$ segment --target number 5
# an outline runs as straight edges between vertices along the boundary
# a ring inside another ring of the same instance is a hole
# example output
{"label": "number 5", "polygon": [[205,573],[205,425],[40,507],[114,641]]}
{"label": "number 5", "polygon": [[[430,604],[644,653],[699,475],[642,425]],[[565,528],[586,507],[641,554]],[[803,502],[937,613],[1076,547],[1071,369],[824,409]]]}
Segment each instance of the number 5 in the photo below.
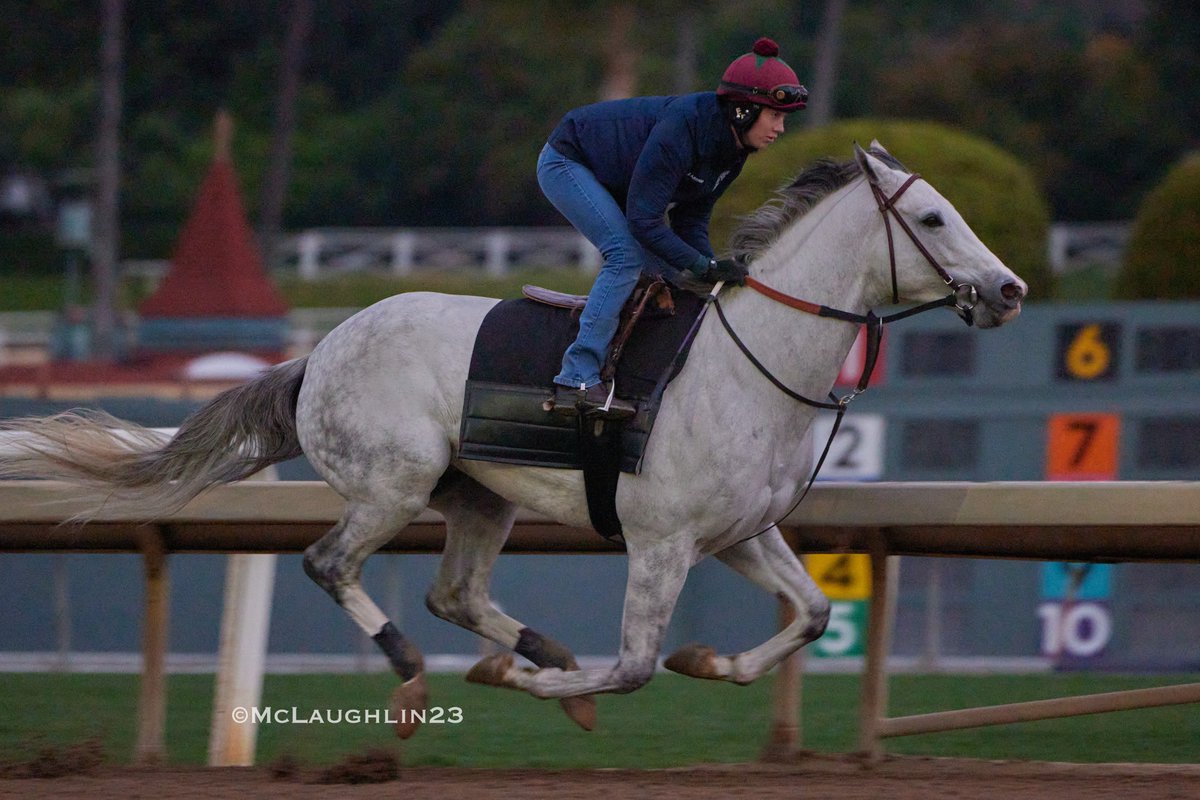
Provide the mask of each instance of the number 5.
{"label": "number 5", "polygon": [[832,602],[830,618],[824,634],[818,641],[818,646],[824,654],[832,656],[842,655],[854,649],[857,643],[858,632],[851,615],[854,609],[849,603],[841,602]]}

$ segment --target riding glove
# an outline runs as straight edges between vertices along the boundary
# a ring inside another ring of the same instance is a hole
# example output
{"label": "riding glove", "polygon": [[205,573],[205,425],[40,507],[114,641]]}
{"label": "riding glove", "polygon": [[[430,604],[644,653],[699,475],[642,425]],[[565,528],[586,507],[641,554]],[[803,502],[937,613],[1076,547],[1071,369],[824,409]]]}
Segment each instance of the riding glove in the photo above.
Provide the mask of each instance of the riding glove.
{"label": "riding glove", "polygon": [[711,259],[707,268],[698,277],[702,280],[714,284],[719,281],[724,281],[728,284],[743,285],[749,270],[739,261],[735,259]]}

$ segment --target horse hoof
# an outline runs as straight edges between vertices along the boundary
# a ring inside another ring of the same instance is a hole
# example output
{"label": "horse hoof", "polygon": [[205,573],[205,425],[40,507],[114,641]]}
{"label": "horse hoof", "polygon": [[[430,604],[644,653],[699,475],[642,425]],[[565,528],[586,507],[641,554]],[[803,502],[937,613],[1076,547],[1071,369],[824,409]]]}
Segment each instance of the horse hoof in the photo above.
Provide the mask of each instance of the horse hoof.
{"label": "horse hoof", "polygon": [[595,697],[589,695],[576,696],[560,698],[560,705],[569,718],[586,731],[591,731],[595,728],[597,714]]}
{"label": "horse hoof", "polygon": [[500,652],[487,656],[474,665],[466,675],[464,679],[468,682],[501,687],[509,687],[504,677],[513,666],[513,654]]}
{"label": "horse hoof", "polygon": [[415,677],[403,683],[393,691],[390,705],[391,717],[394,721],[394,732],[399,739],[407,739],[415,733],[427,707],[428,697],[428,689],[423,673],[418,673]]}
{"label": "horse hoof", "polygon": [[711,647],[695,644],[688,644],[678,650],[665,660],[664,667],[674,672],[692,677],[706,679],[721,679],[716,670],[715,663],[717,654]]}

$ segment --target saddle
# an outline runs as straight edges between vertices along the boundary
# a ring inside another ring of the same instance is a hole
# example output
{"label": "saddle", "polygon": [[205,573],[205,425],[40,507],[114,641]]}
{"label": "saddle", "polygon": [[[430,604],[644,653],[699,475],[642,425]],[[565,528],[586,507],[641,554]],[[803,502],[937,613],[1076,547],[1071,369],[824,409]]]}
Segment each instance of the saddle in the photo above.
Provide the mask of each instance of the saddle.
{"label": "saddle", "polygon": [[[643,274],[620,312],[618,329],[601,372],[602,381],[611,381],[616,375],[616,365],[624,351],[624,347],[635,327],[648,306],[660,313],[675,314],[675,304],[670,285],[660,277],[652,277]],[[554,307],[566,309],[577,315],[581,313],[587,301],[588,296],[574,295],[527,284],[522,287],[522,293],[525,298]]]}
{"label": "saddle", "polygon": [[682,367],[691,341],[688,335],[703,306],[703,298],[674,288],[660,278],[641,280],[622,311],[620,324],[601,376],[615,382],[617,393],[639,409],[633,418],[621,421],[566,417],[547,411],[555,376],[559,371],[563,354],[577,336],[580,312],[587,298],[529,286],[523,290],[524,298],[499,302],[487,314],[477,335],[466,384],[458,457],[464,459],[584,471],[593,525],[603,534],[615,539],[621,532],[615,509],[615,493],[619,472],[638,474],[665,387]]}

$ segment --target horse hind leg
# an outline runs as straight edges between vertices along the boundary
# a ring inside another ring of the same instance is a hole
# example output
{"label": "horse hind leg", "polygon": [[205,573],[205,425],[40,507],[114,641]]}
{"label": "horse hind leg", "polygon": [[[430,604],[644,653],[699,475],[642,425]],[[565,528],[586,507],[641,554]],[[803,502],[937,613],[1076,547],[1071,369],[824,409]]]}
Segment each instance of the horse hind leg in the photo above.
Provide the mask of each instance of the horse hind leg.
{"label": "horse hind leg", "polygon": [[[425,604],[434,615],[473,632],[521,655],[540,668],[556,668],[569,671],[579,669],[575,657],[567,647],[503,613],[493,604],[489,595],[489,581],[494,564],[510,532],[517,507],[463,473],[453,470],[443,478],[430,505],[442,514],[446,523],[446,543],[438,572]],[[492,685],[500,683],[496,676],[512,667],[512,654],[502,653],[484,659],[467,674],[467,681]],[[560,698],[560,703],[569,717],[586,730],[593,730],[596,719],[595,699],[590,696]]]}
{"label": "horse hind leg", "polygon": [[385,654],[402,683],[393,693],[391,704],[397,737],[407,738],[415,732],[421,715],[427,704],[428,692],[424,676],[423,658],[418,648],[400,632],[364,591],[361,582],[361,569],[366,558],[391,538],[422,511],[425,504],[410,503],[408,507],[388,508],[366,503],[350,501],[336,527],[305,550],[303,564],[306,574],[329,594]]}
{"label": "horse hind leg", "polygon": [[693,677],[730,681],[740,684],[748,684],[764,674],[801,647],[818,638],[824,631],[830,614],[830,603],[787,545],[778,529],[774,528],[761,536],[742,542],[716,554],[719,559],[758,585],[790,602],[797,613],[795,620],[774,636],[751,650],[732,656],[720,656],[710,647],[693,644],[682,647],[663,663],[667,669]]}

